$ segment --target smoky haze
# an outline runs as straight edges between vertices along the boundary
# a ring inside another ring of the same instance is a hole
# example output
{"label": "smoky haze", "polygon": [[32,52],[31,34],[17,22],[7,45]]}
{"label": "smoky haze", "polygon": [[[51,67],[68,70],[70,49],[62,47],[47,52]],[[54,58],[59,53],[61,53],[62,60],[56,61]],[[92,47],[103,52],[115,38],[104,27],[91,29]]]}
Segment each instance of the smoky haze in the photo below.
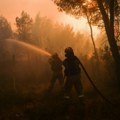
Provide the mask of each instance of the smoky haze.
{"label": "smoky haze", "polygon": [[28,13],[34,18],[39,11],[41,15],[41,16],[45,16],[52,20],[56,22],[56,21],[59,22],[57,21],[62,22],[64,22],[64,18],[63,20],[62,17],[63,13],[59,13],[55,4],[50,0],[23,0],[20,1],[16,0],[3,0],[5,1],[0,1],[0,15],[2,15],[8,19],[8,20],[11,24],[14,30],[16,28],[15,24],[15,20],[16,16],[20,15],[20,14],[22,10],[27,12]]}
{"label": "smoky haze", "polygon": [[[53,4],[48,0],[31,0],[28,1],[22,0],[20,4],[14,0],[11,2],[10,0],[6,1],[6,0],[0,2],[1,7],[0,8],[4,10],[3,15],[7,18],[8,22],[18,17],[18,24],[21,19],[20,15],[22,11],[22,5],[25,11],[29,14],[26,18],[33,18],[29,20],[31,24],[27,24],[29,29],[23,32],[18,31],[19,26],[15,22],[15,28],[13,32],[7,23],[4,30],[0,28],[0,34],[4,36],[3,38],[0,38],[0,88],[1,96],[0,94],[1,106],[1,113],[0,119],[19,119],[24,120],[33,118],[41,119],[41,116],[46,119],[52,119],[51,114],[54,115],[55,110],[56,120],[60,117],[59,111],[61,114],[64,108],[63,99],[59,98],[60,85],[57,80],[52,94],[46,99],[44,96],[49,85],[51,80],[52,72],[51,67],[48,60],[51,56],[50,55],[57,52],[61,59],[64,60],[65,58],[64,51],[66,47],[72,47],[76,56],[80,59],[86,70],[99,90],[108,98],[111,100],[114,100],[116,94],[114,94],[117,90],[117,86],[115,70],[114,62],[111,54],[109,45],[106,41],[107,39],[106,34],[102,32],[97,38],[95,42],[96,43],[99,60],[96,58],[91,40],[90,35],[88,31],[79,31],[75,32],[74,27],[68,24],[61,23],[58,21],[59,15],[56,11],[56,7],[52,9]],[[100,116],[108,112],[110,115],[108,107],[103,106],[107,103],[102,100],[89,81],[82,69],[81,70],[81,79],[83,86],[83,88],[86,99],[85,103],[87,108],[86,113],[88,117],[92,115],[91,120],[93,120],[94,115],[96,114]],[[17,13],[11,15],[6,12],[2,5],[6,7],[8,12],[10,7],[13,12]],[[71,114],[78,104],[74,108],[74,104],[73,105],[68,112]],[[47,5],[51,5],[46,9],[38,5]],[[103,114],[103,107],[107,108],[108,109]],[[72,102],[77,104],[76,99]],[[41,9],[40,13],[38,12],[38,8]],[[48,54],[46,56],[43,51]],[[73,91],[73,95],[77,94]],[[53,12],[52,15],[48,12]],[[37,6],[32,9],[34,5]],[[92,112],[88,113],[90,109]],[[18,6],[18,9],[14,8]],[[14,26],[12,24],[12,30]],[[78,113],[75,110],[74,113]],[[10,34],[5,34],[8,32]],[[56,18],[56,14],[58,15]],[[64,74],[64,67],[63,72]],[[95,117],[98,118],[98,116]]]}
{"label": "smoky haze", "polygon": [[[33,50],[32,49],[28,49],[27,46],[20,44],[11,40],[2,40],[1,46],[1,63],[3,62],[0,67],[5,69],[6,70],[1,69],[1,72],[5,78],[3,79],[8,79],[10,85],[8,88],[12,90],[13,89],[17,87],[18,91],[22,92],[21,88],[22,89],[25,89],[31,84],[27,84],[29,80],[29,78],[32,82],[36,81],[36,83],[41,83],[45,82],[45,84],[38,84],[36,85],[42,85],[42,89],[44,85],[44,91],[48,85],[50,81],[51,75],[50,65],[48,63],[48,57],[39,54]],[[86,35],[87,33],[84,34],[79,32],[77,33],[74,32],[72,27],[69,25],[65,25],[57,23],[54,22],[46,17],[42,17],[38,14],[37,14],[33,22],[32,29],[32,37],[29,39],[25,39],[19,40],[25,43],[31,44],[51,54],[53,54],[57,52],[62,60],[65,58],[64,55],[64,49],[69,46],[71,46],[74,50],[75,54],[80,58],[83,56],[88,55],[92,49],[92,45],[90,41],[89,34],[87,37]],[[15,39],[15,41],[16,41],[20,38],[17,38],[16,35],[11,37]],[[14,84],[12,79],[16,79],[16,84],[17,85],[13,86]],[[23,88],[22,83],[26,84],[25,85],[24,88]],[[29,92],[30,88],[26,90]],[[10,76],[6,78],[5,76]],[[34,84],[34,88],[35,86],[36,84]],[[37,86],[35,87],[38,88]]]}
{"label": "smoky haze", "polygon": [[[105,61],[101,59],[101,65],[98,71],[98,63],[95,58],[92,43],[88,33],[86,31],[84,34],[80,32],[75,33],[70,25],[65,25],[57,23],[55,23],[51,20],[46,17],[42,17],[38,14],[37,14],[33,22],[32,29],[32,37],[29,39],[23,39],[20,41],[27,43],[27,44],[31,44],[51,54],[53,54],[57,52],[62,60],[65,58],[64,55],[64,49],[70,45],[73,49],[75,53],[80,59],[88,72],[98,86],[99,87],[103,90],[107,88],[103,86],[104,82],[106,83],[109,81],[104,81],[104,79],[108,77],[109,71],[106,75],[107,68],[104,68],[105,64],[106,65]],[[17,83],[16,84],[21,85],[25,82],[26,85],[29,79],[33,82],[36,81],[37,83],[41,83],[45,82],[45,84],[37,84],[38,86],[41,85],[44,90],[46,89],[50,81],[51,75],[50,65],[48,63],[48,57],[43,56],[38,54],[38,53],[33,50],[26,47],[18,43],[10,42],[6,40],[2,40],[1,49],[1,60],[4,64],[0,67],[5,69],[4,72],[1,68],[1,73],[6,74],[8,74],[9,78],[9,79],[13,79],[15,77],[16,80],[20,82],[21,80],[21,84]],[[91,91],[92,86],[91,86],[83,72],[82,76],[82,80],[84,84],[85,90],[86,91]],[[19,40],[15,36],[12,37],[17,41]],[[103,52],[102,54],[101,50],[99,56],[102,56]],[[21,88],[19,85],[18,89],[23,89],[23,86]],[[100,40],[105,39],[103,38],[99,38]],[[13,71],[15,70],[15,73],[10,72]],[[114,75],[112,72],[112,77],[114,77]],[[30,88],[26,90],[29,92]],[[98,79],[99,74],[101,74],[99,78]],[[13,85],[12,87],[12,84],[10,89],[12,89]],[[6,70],[7,66],[9,69]],[[26,89],[26,86],[25,87],[24,89]],[[106,66],[109,67],[109,65]],[[7,79],[6,76],[5,79]],[[29,83],[28,86],[30,85]]]}

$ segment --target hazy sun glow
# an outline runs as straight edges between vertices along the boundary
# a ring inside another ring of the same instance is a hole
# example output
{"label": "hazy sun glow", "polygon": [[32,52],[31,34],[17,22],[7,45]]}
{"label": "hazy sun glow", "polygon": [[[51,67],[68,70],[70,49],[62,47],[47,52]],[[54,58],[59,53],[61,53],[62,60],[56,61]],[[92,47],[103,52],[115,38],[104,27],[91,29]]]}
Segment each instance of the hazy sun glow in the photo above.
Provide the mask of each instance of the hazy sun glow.
{"label": "hazy sun glow", "polygon": [[[89,31],[89,27],[85,19],[81,18],[82,19],[75,19],[74,17],[67,15],[64,13],[58,12],[57,7],[52,1],[53,0],[19,0],[21,1],[15,0],[1,0],[0,3],[0,14],[7,18],[7,19],[10,23],[11,24],[13,29],[15,29],[15,18],[21,14],[22,10],[23,10],[29,14],[32,18],[36,18],[35,17],[39,12],[40,14],[40,16],[45,16],[50,19],[54,21],[55,22],[66,24],[70,24],[73,28],[73,29],[75,32],[80,30],[85,31]],[[94,32],[95,36],[99,33],[98,29],[94,27]],[[88,0],[89,2],[92,0]]]}
{"label": "hazy sun glow", "polygon": [[91,0],[88,0],[88,2],[91,2]]}
{"label": "hazy sun glow", "polygon": [[[89,34],[90,33],[90,29],[86,19],[85,18],[75,19],[74,17],[67,15],[61,15],[64,16],[60,18],[62,19],[60,19],[62,23],[63,22],[65,24],[69,24],[74,28],[72,29],[76,32],[81,31],[81,33],[84,33],[86,30]],[[98,37],[97,36],[100,32],[100,30],[96,27],[98,26],[94,27],[96,26],[91,27],[93,28],[94,38]]]}

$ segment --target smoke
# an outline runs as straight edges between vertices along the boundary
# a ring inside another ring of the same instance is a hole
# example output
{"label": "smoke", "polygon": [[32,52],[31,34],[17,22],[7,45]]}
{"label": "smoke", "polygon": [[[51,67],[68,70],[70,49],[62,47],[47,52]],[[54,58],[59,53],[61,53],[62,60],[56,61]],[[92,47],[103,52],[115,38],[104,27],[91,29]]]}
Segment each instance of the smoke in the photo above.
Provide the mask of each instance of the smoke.
{"label": "smoke", "polygon": [[[88,53],[89,48],[88,44],[89,38],[85,35],[79,32],[77,33],[74,32],[72,27],[68,25],[66,25],[55,23],[49,19],[45,17],[43,17],[37,16],[33,24],[32,35],[32,42],[29,43],[29,40],[23,40],[21,41],[26,41],[30,44],[34,44],[34,46],[32,45],[28,45],[27,43],[21,42],[17,40],[4,40],[1,49],[1,55],[0,53],[1,58],[0,63],[1,61],[1,68],[5,68],[0,70],[2,71],[1,72],[0,77],[4,76],[2,80],[4,81],[6,79],[8,83],[8,84],[2,86],[6,87],[4,89],[14,90],[15,87],[19,92],[23,93],[26,92],[24,91],[29,92],[34,88],[34,92],[36,92],[36,88],[38,90],[39,86],[43,90],[47,89],[48,86],[50,82],[51,76],[51,72],[50,66],[48,62],[48,58],[50,54],[57,52],[61,59],[63,60],[64,58],[64,49],[69,46],[71,46],[74,50],[75,54],[79,57]],[[41,49],[47,51],[45,52],[45,56],[40,53]],[[16,87],[14,84],[13,80],[15,80]],[[6,85],[10,84],[9,85],[9,86]]]}
{"label": "smoke", "polygon": [[[87,71],[95,83],[99,87],[103,90],[106,90],[109,84],[106,84],[112,79],[109,77],[109,72],[113,79],[115,74],[114,74],[113,70],[109,69],[110,68],[110,64],[112,64],[112,61],[104,60],[100,57],[100,62],[99,64],[94,55],[93,47],[90,36],[87,32],[74,32],[73,28],[69,25],[67,25],[56,23],[46,17],[42,17],[38,14],[35,19],[32,28],[31,36],[32,36],[30,41],[28,40],[23,40],[21,41],[25,41],[30,44],[34,44],[34,46],[38,48],[46,51],[48,56],[46,57],[36,52],[36,48],[34,48],[30,45],[23,44],[23,42],[12,42],[4,41],[1,48],[0,59],[1,64],[1,68],[5,68],[1,70],[0,77],[4,79],[1,80],[8,80],[9,85],[12,85],[8,87],[5,84],[6,88],[13,89],[13,82],[11,82],[14,78],[16,81],[16,88],[20,90],[17,91],[25,93],[25,91],[30,92],[34,87],[34,92],[39,91],[39,92],[43,90],[47,89],[48,86],[50,82],[51,76],[51,72],[50,66],[48,62],[48,57],[49,55],[57,52],[60,57],[62,60],[65,58],[64,53],[64,49],[69,46],[71,46],[72,47],[74,51],[76,56],[80,59]],[[92,88],[92,87],[83,72],[82,75],[82,82],[85,89],[85,91],[89,92]],[[99,53],[99,57],[103,55],[103,53]],[[105,38],[103,37],[98,39],[103,39],[104,42]],[[38,88],[41,88],[42,90],[38,91]],[[103,67],[107,65],[107,68]],[[108,79],[105,81],[103,80]]]}
{"label": "smoke", "polygon": [[81,54],[82,53],[83,55],[88,53],[90,50],[92,46],[90,42],[90,37],[86,35],[87,33],[84,34],[79,32],[77,33],[74,32],[73,28],[69,25],[65,25],[57,23],[55,23],[49,19],[45,18],[47,17],[42,17],[38,15],[36,17],[35,21],[33,25],[33,35],[37,41],[36,43],[39,43],[39,47],[43,48],[47,50],[51,53],[58,52],[63,58],[64,50],[65,48],[69,46],[73,47],[73,48],[77,55]]}

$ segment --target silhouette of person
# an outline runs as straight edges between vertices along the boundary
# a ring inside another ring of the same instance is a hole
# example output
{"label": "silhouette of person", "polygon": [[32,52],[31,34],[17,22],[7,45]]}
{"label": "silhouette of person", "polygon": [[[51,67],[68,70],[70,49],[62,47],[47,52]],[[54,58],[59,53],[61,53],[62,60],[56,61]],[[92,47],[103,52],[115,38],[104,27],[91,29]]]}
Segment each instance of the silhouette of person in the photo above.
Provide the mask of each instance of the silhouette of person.
{"label": "silhouette of person", "polygon": [[63,82],[64,82],[63,78],[62,65],[62,61],[59,57],[57,53],[56,53],[54,54],[53,54],[49,60],[49,62],[51,66],[52,73],[52,77],[50,81],[50,86],[49,84],[48,92],[51,92],[53,88],[56,81],[57,80],[59,80],[59,82],[61,86],[61,91],[63,87]]}
{"label": "silhouette of person", "polygon": [[66,57],[64,61],[63,62],[64,67],[65,67],[64,73],[66,78],[64,88],[64,93],[65,95],[63,96],[67,99],[71,98],[70,97],[70,94],[73,86],[74,86],[77,92],[79,98],[84,97],[83,93],[82,92],[82,85],[80,79],[81,75],[80,77],[81,72],[80,65],[81,64],[79,59],[75,56],[72,48],[70,47],[69,47],[65,49],[65,57]]}

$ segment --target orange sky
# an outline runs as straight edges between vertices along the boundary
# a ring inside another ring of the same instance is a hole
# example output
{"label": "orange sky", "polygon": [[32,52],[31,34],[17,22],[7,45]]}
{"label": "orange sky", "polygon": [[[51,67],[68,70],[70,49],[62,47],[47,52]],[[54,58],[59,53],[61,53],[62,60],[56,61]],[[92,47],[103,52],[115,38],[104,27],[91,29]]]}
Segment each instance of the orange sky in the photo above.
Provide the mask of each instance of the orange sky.
{"label": "orange sky", "polygon": [[80,29],[86,30],[87,27],[89,31],[89,28],[85,21],[83,20],[82,19],[80,23],[80,20],[77,20],[74,18],[64,14],[65,13],[58,12],[57,7],[52,1],[53,0],[0,0],[0,15],[2,15],[7,18],[9,22],[10,22],[12,26],[15,24],[15,20],[16,16],[20,16],[20,15],[22,11],[23,10],[29,14],[33,18],[35,18],[36,14],[40,12],[41,17],[42,16],[45,16],[55,21],[64,23],[65,24],[71,24],[74,28],[74,30],[78,30],[78,29],[82,30]]}
{"label": "orange sky", "polygon": [[47,16],[48,18],[55,19],[58,17],[59,17],[60,12],[59,14],[57,11],[57,9],[53,2],[50,0],[1,0],[0,3],[0,14],[6,17],[7,17],[8,21],[12,22],[12,25],[15,21],[15,17],[18,16],[20,16],[20,14],[22,11],[23,10],[29,14],[34,18],[39,11],[42,17],[43,16]]}

